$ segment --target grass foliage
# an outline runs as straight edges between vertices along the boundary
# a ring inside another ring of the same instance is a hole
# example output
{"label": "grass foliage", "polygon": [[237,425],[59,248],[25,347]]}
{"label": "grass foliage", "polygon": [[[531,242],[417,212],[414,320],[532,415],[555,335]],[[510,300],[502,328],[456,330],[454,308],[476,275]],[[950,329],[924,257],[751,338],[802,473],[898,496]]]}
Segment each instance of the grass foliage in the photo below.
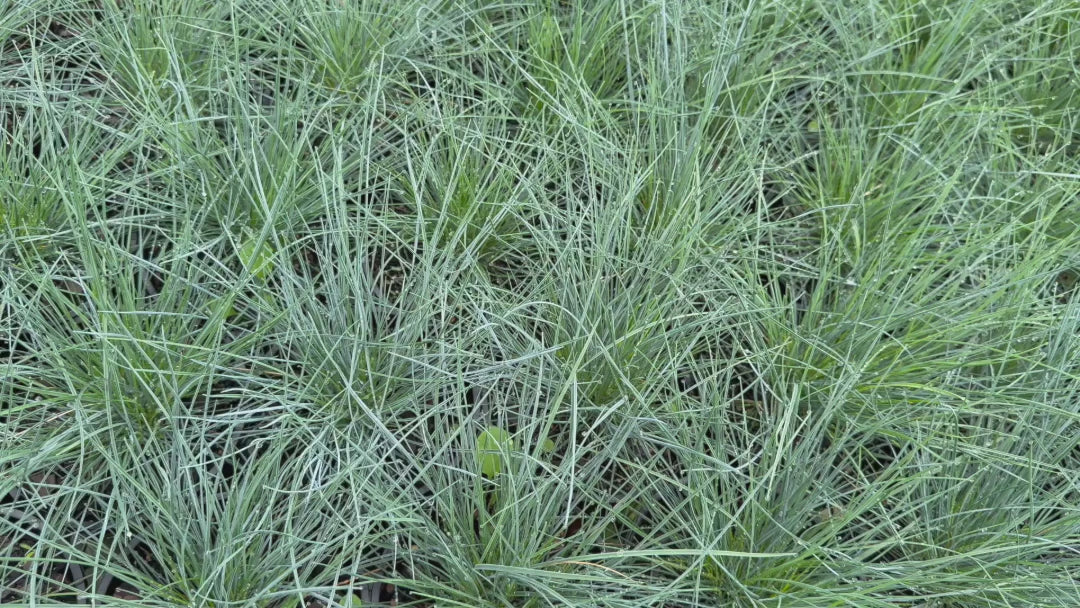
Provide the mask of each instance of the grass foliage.
{"label": "grass foliage", "polygon": [[1080,114],[1080,7],[1075,3],[1002,0],[538,0],[526,2],[403,0],[12,0],[0,12],[0,603],[13,605],[302,608],[306,606],[892,608],[1080,606]]}

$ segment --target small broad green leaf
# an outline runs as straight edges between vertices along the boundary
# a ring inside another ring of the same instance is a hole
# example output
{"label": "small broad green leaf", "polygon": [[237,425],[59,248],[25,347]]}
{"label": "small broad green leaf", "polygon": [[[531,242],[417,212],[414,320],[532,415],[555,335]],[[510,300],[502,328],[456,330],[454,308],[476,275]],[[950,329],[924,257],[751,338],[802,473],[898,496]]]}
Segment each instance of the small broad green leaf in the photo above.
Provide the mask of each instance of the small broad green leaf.
{"label": "small broad green leaf", "polygon": [[230,299],[224,296],[213,299],[209,305],[210,312],[215,315],[220,312],[224,319],[228,320],[235,316],[236,316],[236,311]]}
{"label": "small broad green leaf", "polygon": [[362,608],[362,602],[361,598],[354,593],[350,593],[345,596],[341,602],[341,606],[344,608]]}
{"label": "small broad green leaf", "polygon": [[258,238],[253,236],[246,241],[241,245],[238,253],[244,266],[253,276],[265,280],[274,269],[274,264],[273,260],[274,254],[270,244],[265,241],[258,245]]}
{"label": "small broad green leaf", "polygon": [[546,453],[550,454],[554,452],[555,448],[555,442],[550,438],[546,438],[541,445],[541,450]]}
{"label": "small broad green leaf", "polygon": [[512,450],[513,444],[510,434],[506,431],[498,427],[489,427],[477,437],[477,458],[481,473],[490,478],[494,478],[503,471],[503,450]]}

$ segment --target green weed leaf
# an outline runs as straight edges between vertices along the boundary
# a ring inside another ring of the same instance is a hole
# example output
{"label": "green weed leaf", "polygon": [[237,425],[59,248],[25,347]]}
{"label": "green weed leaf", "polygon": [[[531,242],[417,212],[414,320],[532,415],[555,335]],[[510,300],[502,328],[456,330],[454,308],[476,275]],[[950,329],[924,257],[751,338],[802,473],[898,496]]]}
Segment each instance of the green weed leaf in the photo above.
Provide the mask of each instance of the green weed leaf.
{"label": "green weed leaf", "polygon": [[264,241],[259,246],[257,237],[252,237],[243,243],[239,250],[239,255],[244,266],[252,275],[260,279],[265,280],[274,269],[274,253],[270,244]]}
{"label": "green weed leaf", "polygon": [[477,457],[480,470],[482,474],[493,479],[503,471],[503,451],[513,449],[513,442],[509,433],[498,427],[489,427],[477,437]]}

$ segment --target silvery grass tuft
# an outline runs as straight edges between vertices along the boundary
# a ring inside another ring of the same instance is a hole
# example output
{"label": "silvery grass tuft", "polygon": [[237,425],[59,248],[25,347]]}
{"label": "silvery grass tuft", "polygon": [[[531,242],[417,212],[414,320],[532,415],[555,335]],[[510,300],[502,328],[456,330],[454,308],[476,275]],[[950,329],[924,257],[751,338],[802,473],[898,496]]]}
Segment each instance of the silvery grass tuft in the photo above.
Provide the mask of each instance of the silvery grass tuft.
{"label": "silvery grass tuft", "polygon": [[820,2],[813,0],[355,1],[17,0],[0,12],[0,604],[297,608],[311,606],[891,608],[1066,607],[1080,605],[1080,302],[1075,291],[1080,269],[1080,9],[1071,3],[991,0]]}

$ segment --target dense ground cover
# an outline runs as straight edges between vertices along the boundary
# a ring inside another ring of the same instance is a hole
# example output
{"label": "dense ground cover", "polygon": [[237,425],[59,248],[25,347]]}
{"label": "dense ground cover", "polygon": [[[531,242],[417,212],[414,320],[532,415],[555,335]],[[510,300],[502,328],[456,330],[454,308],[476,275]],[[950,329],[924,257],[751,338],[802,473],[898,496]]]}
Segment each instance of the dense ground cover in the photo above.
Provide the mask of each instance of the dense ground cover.
{"label": "dense ground cover", "polygon": [[10,0],[0,7],[0,588],[4,605],[259,606],[936,607],[1080,606],[1080,300],[1074,296],[1080,263],[1080,7],[1074,0],[621,0],[489,2],[478,0]]}

